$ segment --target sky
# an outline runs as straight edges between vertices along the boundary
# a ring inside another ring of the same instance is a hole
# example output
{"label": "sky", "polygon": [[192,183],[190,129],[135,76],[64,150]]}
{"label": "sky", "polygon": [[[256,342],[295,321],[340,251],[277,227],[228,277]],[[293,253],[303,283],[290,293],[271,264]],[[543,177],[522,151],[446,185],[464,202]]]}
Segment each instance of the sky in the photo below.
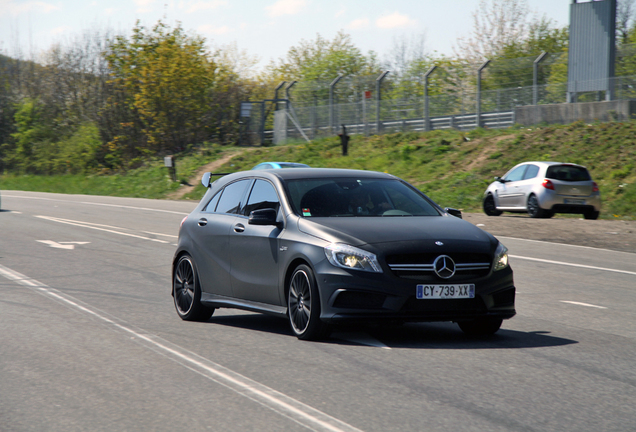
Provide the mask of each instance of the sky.
{"label": "sky", "polygon": [[[426,52],[452,55],[458,37],[468,36],[472,28],[472,14],[478,8],[479,0],[276,0],[0,0],[0,54],[11,55],[19,46],[27,57],[47,49],[57,42],[64,42],[93,30],[112,30],[129,36],[138,19],[143,26],[151,27],[160,20],[174,27],[178,21],[187,32],[204,37],[211,48],[235,44],[250,55],[258,57],[260,66],[285,57],[289,49],[303,40],[315,40],[317,34],[330,41],[341,30],[350,35],[354,44],[366,54],[373,49],[381,59],[389,55],[396,40],[412,40],[424,37]],[[533,13],[552,19],[559,26],[568,25],[570,0],[526,0]]]}

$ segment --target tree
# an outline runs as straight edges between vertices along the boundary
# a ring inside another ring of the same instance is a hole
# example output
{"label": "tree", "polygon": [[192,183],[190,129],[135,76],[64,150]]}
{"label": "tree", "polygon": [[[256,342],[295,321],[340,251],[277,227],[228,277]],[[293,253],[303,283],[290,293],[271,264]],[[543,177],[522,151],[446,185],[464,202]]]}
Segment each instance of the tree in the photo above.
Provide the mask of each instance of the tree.
{"label": "tree", "polygon": [[338,32],[332,41],[328,40],[318,34],[315,40],[309,41],[301,40],[299,44],[290,48],[286,57],[270,64],[267,69],[271,81],[275,82],[288,81],[298,81],[299,85],[294,90],[296,104],[308,103],[313,105],[315,101],[328,101],[329,84],[339,75],[347,79],[338,86],[339,101],[357,100],[362,89],[369,89],[370,77],[373,81],[379,74],[381,69],[376,54],[372,51],[365,55],[353,44],[350,35],[343,32]]}
{"label": "tree", "polygon": [[617,5],[616,30],[617,38],[618,42],[622,44],[629,43],[628,40],[634,17],[636,13],[636,9],[634,6],[634,0],[618,0]]}
{"label": "tree", "polygon": [[480,0],[477,10],[473,12],[473,27],[471,36],[458,39],[455,51],[458,57],[470,64],[478,64],[499,54],[507,47],[522,44],[528,33],[529,27],[528,15],[529,11],[526,0]]}
{"label": "tree", "polygon": [[206,139],[211,133],[207,119],[212,96],[216,66],[206,51],[203,38],[189,36],[178,26],[173,30],[159,21],[150,31],[137,23],[130,39],[119,35],[111,42],[106,55],[112,74],[112,83],[119,93],[111,99],[110,108],[117,113],[117,105],[123,103],[128,111],[119,125],[115,124],[114,133],[109,142],[110,150],[116,152],[121,150],[129,156],[179,151],[189,144]]}

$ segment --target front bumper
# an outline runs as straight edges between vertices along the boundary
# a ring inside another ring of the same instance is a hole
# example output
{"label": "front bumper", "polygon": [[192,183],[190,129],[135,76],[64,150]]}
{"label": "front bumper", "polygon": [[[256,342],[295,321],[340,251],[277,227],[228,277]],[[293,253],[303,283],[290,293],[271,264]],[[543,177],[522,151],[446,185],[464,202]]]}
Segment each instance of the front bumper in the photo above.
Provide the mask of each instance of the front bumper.
{"label": "front bumper", "polygon": [[[317,270],[316,277],[321,295],[321,320],[331,323],[343,321],[365,321],[392,320],[417,322],[458,321],[487,317],[506,319],[515,316],[515,289],[512,269],[508,267],[496,272],[490,272],[487,276],[474,280],[459,283],[475,283],[475,299],[416,299],[416,280],[400,278],[391,273],[380,274],[348,271],[326,266]],[[455,283],[452,278],[448,280],[441,280],[437,283],[451,284]]]}

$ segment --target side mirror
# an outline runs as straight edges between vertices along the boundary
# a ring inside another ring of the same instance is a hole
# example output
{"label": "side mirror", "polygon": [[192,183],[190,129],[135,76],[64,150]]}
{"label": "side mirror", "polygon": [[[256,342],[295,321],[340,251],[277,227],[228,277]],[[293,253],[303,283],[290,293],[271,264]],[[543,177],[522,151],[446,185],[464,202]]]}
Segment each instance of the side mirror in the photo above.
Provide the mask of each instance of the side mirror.
{"label": "side mirror", "polygon": [[210,172],[207,172],[203,174],[201,182],[204,187],[208,188],[210,184],[210,180],[211,174]]}
{"label": "side mirror", "polygon": [[501,183],[505,183],[506,181],[507,180],[500,178],[502,177],[497,176],[493,178],[496,180],[494,181],[497,181]]}
{"label": "side mirror", "polygon": [[251,211],[249,217],[248,224],[253,225],[260,225],[264,226],[269,225],[278,226],[277,218],[278,212],[274,209],[270,208],[268,209],[262,209]]}
{"label": "side mirror", "polygon": [[453,216],[458,218],[462,219],[462,214],[461,210],[456,209],[452,208],[445,208],[444,211]]}

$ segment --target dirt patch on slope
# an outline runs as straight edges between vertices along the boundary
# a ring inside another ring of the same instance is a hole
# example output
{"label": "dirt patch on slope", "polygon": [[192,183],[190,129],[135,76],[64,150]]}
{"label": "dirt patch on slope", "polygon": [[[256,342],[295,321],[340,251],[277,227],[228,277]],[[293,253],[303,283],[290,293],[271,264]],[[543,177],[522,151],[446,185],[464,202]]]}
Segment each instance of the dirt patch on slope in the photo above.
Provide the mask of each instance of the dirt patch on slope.
{"label": "dirt patch on slope", "polygon": [[177,190],[167,195],[165,199],[178,200],[193,190],[200,181],[202,176],[206,172],[212,172],[228,162],[235,156],[241,153],[254,150],[252,147],[247,149],[244,149],[224,155],[223,157],[201,167],[197,170],[193,177],[188,180],[188,185],[183,185]]}

